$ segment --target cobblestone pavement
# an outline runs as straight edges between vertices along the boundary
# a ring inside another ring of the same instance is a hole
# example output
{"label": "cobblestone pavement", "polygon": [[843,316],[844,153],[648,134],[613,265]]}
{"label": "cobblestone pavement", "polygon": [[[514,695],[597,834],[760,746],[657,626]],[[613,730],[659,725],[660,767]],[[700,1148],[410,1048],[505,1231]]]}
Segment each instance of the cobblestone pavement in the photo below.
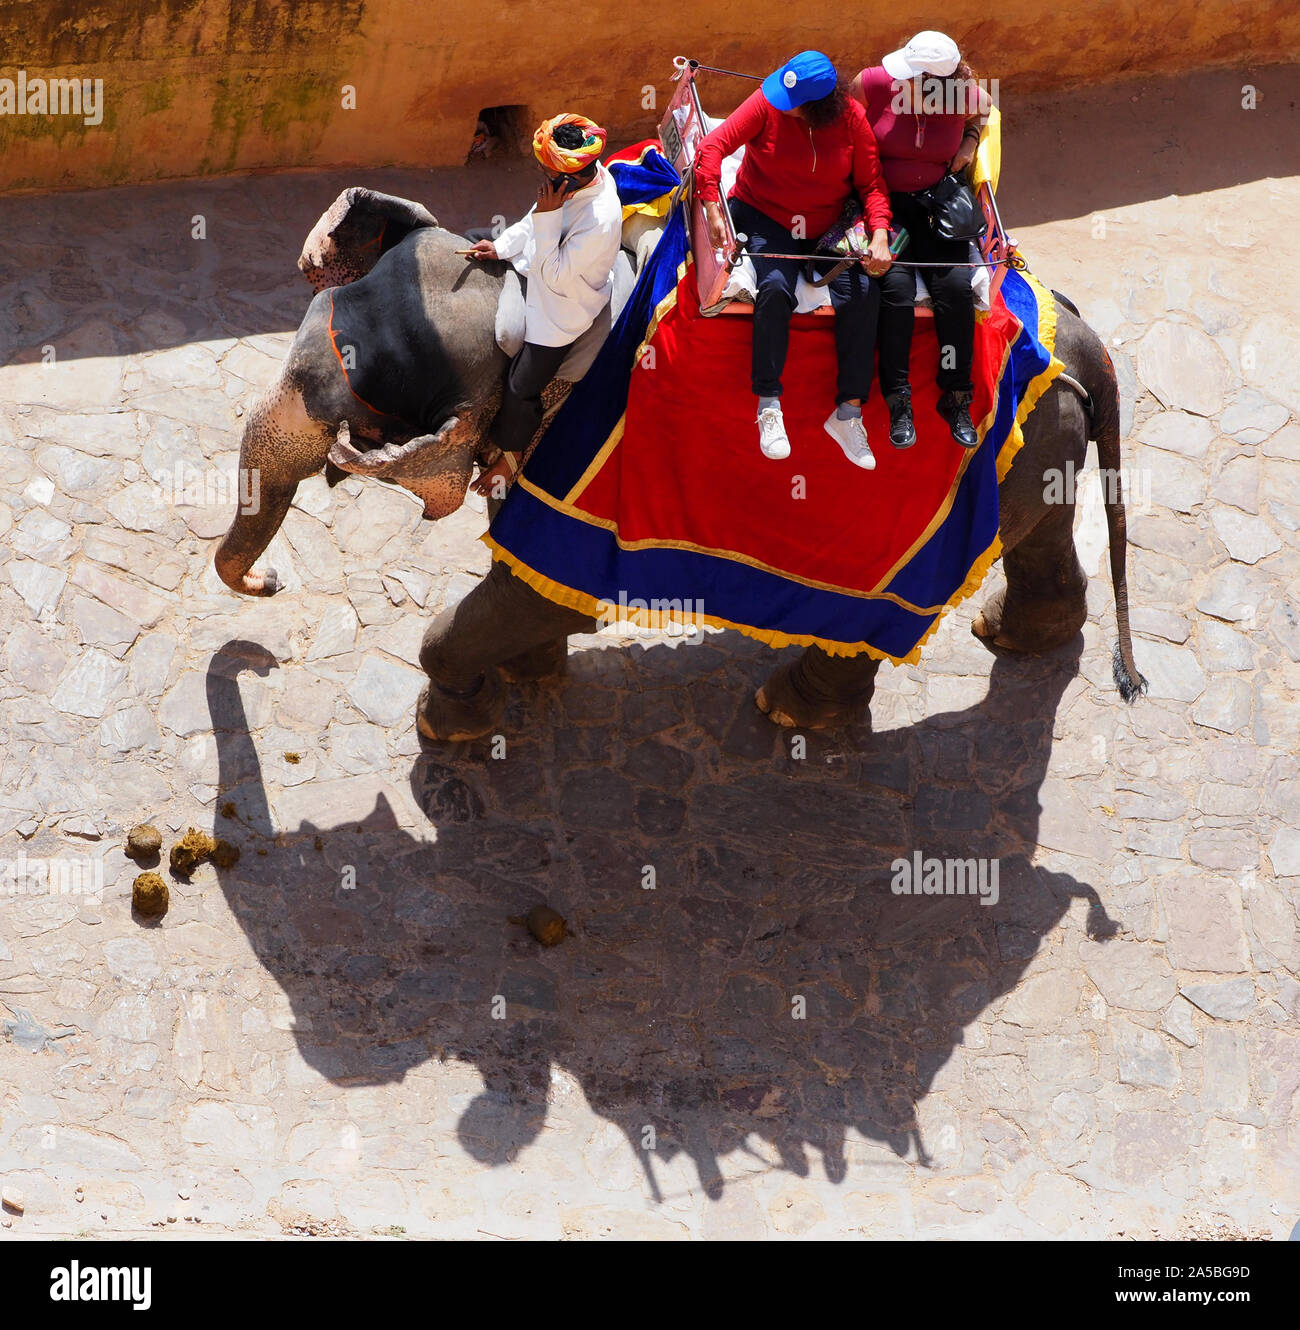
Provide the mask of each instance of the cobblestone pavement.
{"label": "cobblestone pavement", "polygon": [[[430,526],[407,497],[373,483],[305,484],[271,554],[288,587],[273,601],[241,601],[215,581],[210,555],[231,511],[215,477],[234,463],[240,411],[272,376],[309,294],[292,265],[305,230],[351,174],[226,181],[3,202],[2,280],[17,301],[0,374],[0,725],[5,733],[0,856],[103,865],[103,891],[0,896],[0,1186],[11,1200],[0,1236],[173,1231],[532,1236],[1140,1236],[1194,1231],[1286,1235],[1300,1215],[1297,885],[1300,880],[1300,389],[1295,298],[1253,234],[1223,221],[1300,209],[1300,181],[1266,181],[1106,210],[1110,241],[1099,249],[1090,216],[1020,231],[1037,273],[1072,296],[1114,346],[1128,401],[1134,627],[1151,696],[1125,709],[1109,680],[1114,610],[1105,574],[1094,576],[1082,642],[1044,659],[995,658],[968,634],[973,604],[952,615],[918,668],[883,669],[872,727],[807,736],[805,753],[758,715],[749,699],[775,655],[731,633],[692,647],[577,638],[565,681],[516,689],[500,757],[487,741],[422,753],[412,724],[421,629],[485,568],[481,508]],[[124,831],[145,819],[171,843],[191,824],[237,843],[239,863],[171,882],[171,911],[155,926],[132,917]],[[999,902],[891,895],[891,860],[912,853],[997,857]],[[545,899],[568,917],[572,938],[545,951],[510,919]],[[1084,490],[1078,543],[1092,575],[1105,568],[1097,490]],[[366,173],[380,185],[435,201],[428,176]],[[519,202],[524,177],[490,177],[503,203]],[[213,486],[173,503],[180,476]]]}

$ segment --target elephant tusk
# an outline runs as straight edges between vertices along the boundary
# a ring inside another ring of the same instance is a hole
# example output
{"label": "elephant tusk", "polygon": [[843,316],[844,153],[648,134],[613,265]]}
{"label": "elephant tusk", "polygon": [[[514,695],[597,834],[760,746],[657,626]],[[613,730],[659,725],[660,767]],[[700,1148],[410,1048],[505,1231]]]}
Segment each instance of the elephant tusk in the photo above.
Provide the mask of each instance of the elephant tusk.
{"label": "elephant tusk", "polygon": [[1091,411],[1091,396],[1081,383],[1067,373],[1061,372],[1057,377],[1059,381],[1072,389],[1081,397],[1086,410]]}
{"label": "elephant tusk", "polygon": [[374,449],[360,450],[351,443],[349,422],[345,419],[337,426],[336,439],[329,451],[329,460],[342,469],[357,474],[380,475],[408,462],[418,455],[446,447],[451,433],[459,425],[459,417],[452,417],[434,434],[417,436],[402,444],[390,443]]}

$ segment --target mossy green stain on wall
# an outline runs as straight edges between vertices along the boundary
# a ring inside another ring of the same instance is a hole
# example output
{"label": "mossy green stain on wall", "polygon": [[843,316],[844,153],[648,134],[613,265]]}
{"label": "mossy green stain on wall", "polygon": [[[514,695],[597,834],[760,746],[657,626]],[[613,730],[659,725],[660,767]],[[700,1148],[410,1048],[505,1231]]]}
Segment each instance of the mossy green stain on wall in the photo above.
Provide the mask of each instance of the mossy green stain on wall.
{"label": "mossy green stain on wall", "polygon": [[255,110],[244,86],[254,80],[252,75],[223,75],[216,78],[209,134],[207,138],[208,149],[198,166],[198,174],[233,170],[237,161],[240,143]]}
{"label": "mossy green stain on wall", "polygon": [[[23,162],[0,172],[0,190],[60,185],[75,177],[80,184],[109,183],[175,174],[175,167],[156,166],[135,131],[145,120],[144,140],[158,141],[158,118],[173,114],[192,140],[197,102],[202,149],[196,146],[192,169],[198,173],[223,172],[266,161],[267,147],[245,151],[249,136],[282,141],[286,157],[321,138],[339,105],[341,78],[318,69],[343,40],[356,37],[366,12],[366,0],[156,0],[145,8],[118,0],[41,0],[39,22],[33,22],[33,0],[0,0],[0,76],[24,67],[32,78],[103,78],[103,116],[100,125],[86,126],[81,116],[0,116],[0,151],[13,146]],[[35,174],[28,163],[45,154],[48,168]],[[196,60],[216,70],[186,77]],[[139,83],[137,61],[152,75]],[[96,144],[93,135],[106,135],[109,145]]]}
{"label": "mossy green stain on wall", "polygon": [[83,114],[12,114],[0,116],[0,147],[22,140],[52,140],[60,149],[73,139],[79,145],[91,136],[98,134],[112,134],[117,126],[117,108],[113,106],[105,89],[101,123],[88,126]]}
{"label": "mossy green stain on wall", "polygon": [[143,113],[152,114],[169,109],[175,101],[176,91],[174,82],[169,79],[160,79],[145,86],[143,93]]}
{"label": "mossy green stain on wall", "polygon": [[150,0],[147,5],[121,0],[11,0],[0,0],[0,54],[6,63],[30,68],[104,65],[129,59],[174,60],[225,54],[283,57],[328,34],[355,32],[365,15],[367,0]]}
{"label": "mossy green stain on wall", "polygon": [[283,134],[296,122],[304,122],[321,130],[333,114],[342,108],[342,82],[330,75],[314,71],[306,71],[297,75],[287,75],[276,80],[274,87],[262,108],[260,123],[263,131],[272,137]]}
{"label": "mossy green stain on wall", "polygon": [[297,75],[252,73],[217,78],[206,151],[196,171],[200,174],[235,170],[248,163],[240,157],[243,143],[255,127],[263,137],[287,143],[303,136],[292,133],[295,126],[308,130],[310,138],[319,138],[340,103],[336,100],[333,77],[319,72],[305,72]]}

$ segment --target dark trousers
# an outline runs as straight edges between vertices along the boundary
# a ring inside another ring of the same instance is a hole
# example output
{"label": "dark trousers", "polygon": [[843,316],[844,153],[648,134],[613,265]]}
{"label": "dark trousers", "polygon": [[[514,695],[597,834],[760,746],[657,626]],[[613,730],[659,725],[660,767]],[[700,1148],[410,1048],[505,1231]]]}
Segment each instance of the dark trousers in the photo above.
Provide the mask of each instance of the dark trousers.
{"label": "dark trousers", "polygon": [[[796,283],[802,263],[792,260],[768,260],[761,257],[763,249],[781,253],[809,253],[819,237],[797,240],[781,225],[741,200],[732,199],[729,206],[737,230],[749,236],[746,248],[753,256],[757,285],[753,325],[752,390],[759,397],[779,397],[782,391],[781,378],[788,350],[790,320],[796,307]],[[871,386],[876,326],[881,296],[876,282],[857,264],[834,278],[829,287],[834,314],[838,370],[836,403],[867,399]]]}
{"label": "dark trousers", "polygon": [[[940,346],[940,364],[935,378],[942,391],[970,391],[975,319],[974,300],[971,284],[972,268],[957,266],[919,269],[930,294],[937,336]],[[894,266],[880,279],[881,303],[878,334],[880,386],[886,397],[908,386],[908,368],[913,331],[916,269]],[[931,229],[929,219],[912,194],[891,193],[894,224],[907,227],[909,242],[900,257],[903,262],[970,263],[970,244],[966,241],[948,241],[938,238]]]}
{"label": "dark trousers", "polygon": [[506,452],[521,453],[525,451],[543,418],[542,392],[555,376],[572,344],[556,347],[525,343],[510,365],[504,395],[499,409],[488,431],[489,439]]}

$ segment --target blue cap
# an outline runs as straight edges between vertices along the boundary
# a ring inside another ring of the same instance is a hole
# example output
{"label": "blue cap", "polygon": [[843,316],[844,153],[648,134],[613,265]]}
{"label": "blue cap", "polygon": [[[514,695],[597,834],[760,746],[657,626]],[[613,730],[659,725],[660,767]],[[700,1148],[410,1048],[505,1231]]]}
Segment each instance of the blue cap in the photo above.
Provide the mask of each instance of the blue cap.
{"label": "blue cap", "polygon": [[781,111],[789,111],[807,102],[817,100],[829,94],[836,87],[837,76],[833,63],[823,52],[809,50],[802,52],[765,78],[761,86],[764,96],[771,105]]}

